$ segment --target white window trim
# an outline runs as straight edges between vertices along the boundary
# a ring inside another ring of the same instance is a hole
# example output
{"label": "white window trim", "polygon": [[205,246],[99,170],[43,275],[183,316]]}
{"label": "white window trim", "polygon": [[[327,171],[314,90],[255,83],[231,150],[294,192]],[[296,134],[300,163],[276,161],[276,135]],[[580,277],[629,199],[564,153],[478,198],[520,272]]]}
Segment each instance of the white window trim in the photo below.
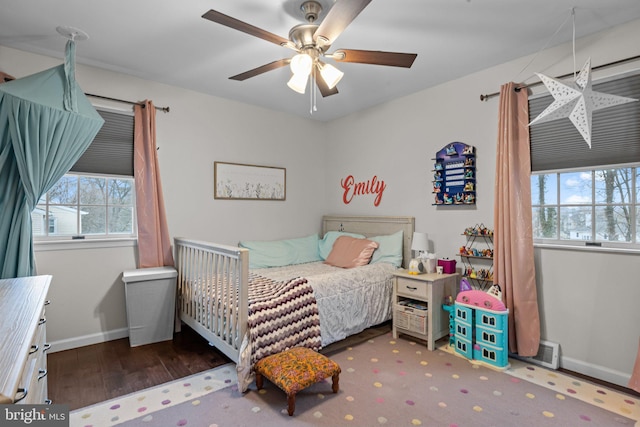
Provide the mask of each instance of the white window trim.
{"label": "white window trim", "polygon": [[533,244],[534,248],[548,249],[567,250],[587,252],[596,252],[615,253],[635,255],[640,255],[640,249],[628,248],[613,247],[613,245],[609,246],[588,246],[575,244],[571,244],[571,242],[565,241],[552,241],[557,243],[552,243],[547,239],[534,239]]}
{"label": "white window trim", "polygon": [[[639,243],[631,243],[609,242],[602,241],[594,242],[589,242],[578,240],[568,240],[552,239],[534,238],[533,241],[534,248],[573,250],[589,252],[602,252],[632,254],[640,255],[640,228],[635,230],[636,239]],[[605,165],[589,168],[573,168],[538,171],[530,174],[530,177],[537,175],[566,173],[598,170],[602,169],[619,168],[635,168],[640,171],[640,163],[630,163],[610,165]],[[586,206],[593,206],[593,203],[583,205]],[[559,203],[551,206],[560,207]],[[635,203],[640,204],[640,200]]]}
{"label": "white window trim", "polygon": [[81,239],[68,239],[64,240],[58,239],[54,240],[50,239],[40,240],[34,240],[34,252],[58,251],[65,250],[80,250],[106,248],[129,247],[137,246],[137,238],[119,238],[97,239],[89,239],[85,240]]}
{"label": "white window trim", "polygon": [[112,238],[104,234],[96,235],[80,235],[74,236],[66,235],[62,236],[56,235],[53,236],[45,235],[32,236],[35,251],[35,245],[44,243],[45,244],[50,243],[51,245],[62,244],[61,248],[66,248],[73,243],[85,247],[89,247],[86,242],[92,242],[96,245],[102,245],[96,247],[111,247],[107,243],[111,241],[115,242],[132,241],[137,242],[138,231],[137,216],[137,206],[135,186],[135,181],[134,177],[109,174],[81,173],[76,172],[69,172],[64,175],[89,176],[93,176],[98,178],[131,179],[133,183],[132,205],[134,209],[133,230],[131,234],[114,234]]}

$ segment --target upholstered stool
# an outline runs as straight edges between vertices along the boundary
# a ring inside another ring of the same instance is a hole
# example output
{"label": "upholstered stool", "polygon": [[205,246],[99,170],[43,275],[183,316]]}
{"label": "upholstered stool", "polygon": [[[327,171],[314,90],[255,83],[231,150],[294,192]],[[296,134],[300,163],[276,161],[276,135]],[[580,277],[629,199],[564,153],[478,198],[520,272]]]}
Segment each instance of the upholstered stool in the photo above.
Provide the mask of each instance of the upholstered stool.
{"label": "upholstered stool", "polygon": [[311,349],[302,347],[295,347],[277,354],[266,357],[257,362],[254,367],[256,374],[256,385],[259,391],[263,386],[263,376],[286,393],[288,401],[288,414],[292,416],[295,409],[295,397],[296,393],[326,378],[332,377],[332,393],[337,393],[339,389],[339,376],[341,369],[337,363]]}

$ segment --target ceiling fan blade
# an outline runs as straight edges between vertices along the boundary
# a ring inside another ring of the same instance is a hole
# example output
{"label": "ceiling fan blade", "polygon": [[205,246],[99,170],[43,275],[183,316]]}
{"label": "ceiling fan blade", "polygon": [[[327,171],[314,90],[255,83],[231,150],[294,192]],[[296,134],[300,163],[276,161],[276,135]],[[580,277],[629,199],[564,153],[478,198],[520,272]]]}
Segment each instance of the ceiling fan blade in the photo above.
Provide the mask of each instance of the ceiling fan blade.
{"label": "ceiling fan blade", "polygon": [[392,66],[410,68],[417,56],[417,54],[377,51],[362,50],[340,49],[330,55],[326,55],[337,61],[343,62],[362,63],[368,64]]}
{"label": "ceiling fan blade", "polygon": [[208,10],[202,17],[216,23],[244,32],[248,34],[265,40],[282,46],[288,44],[289,40],[249,24],[221,13],[214,10]]}
{"label": "ceiling fan blade", "polygon": [[314,40],[318,43],[325,46],[331,45],[335,40],[345,29],[361,12],[372,0],[338,0],[331,8],[319,26],[314,34]]}
{"label": "ceiling fan blade", "polygon": [[330,96],[338,93],[337,85],[332,88],[329,88],[325,81],[319,72],[315,74],[315,78],[316,84],[322,95],[324,97]]}
{"label": "ceiling fan blade", "polygon": [[230,79],[239,81],[243,81],[250,78],[272,70],[280,68],[289,64],[291,60],[288,58],[286,59],[280,59],[248,71],[242,73],[228,78]]}

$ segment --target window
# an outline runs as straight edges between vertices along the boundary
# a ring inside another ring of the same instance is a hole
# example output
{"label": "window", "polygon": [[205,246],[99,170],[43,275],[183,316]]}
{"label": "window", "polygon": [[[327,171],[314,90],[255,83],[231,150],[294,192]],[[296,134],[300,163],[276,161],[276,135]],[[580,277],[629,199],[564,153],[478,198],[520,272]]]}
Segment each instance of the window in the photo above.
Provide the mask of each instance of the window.
{"label": "window", "polygon": [[[65,236],[106,237],[130,237],[135,236],[134,203],[134,178],[96,176],[81,174],[67,174],[52,187],[48,193],[40,200],[37,208],[32,214],[34,229],[34,236],[40,236],[61,237]],[[47,223],[49,227],[38,230],[34,224]]]}
{"label": "window", "polygon": [[98,110],[105,123],[88,149],[67,174],[62,178],[40,199],[36,208],[32,213],[32,226],[34,238],[40,240],[49,238],[54,239],[128,238],[136,236],[135,207],[135,188],[133,176],[133,116],[126,113],[102,110]]}
{"label": "window", "polygon": [[[531,185],[533,229],[534,241],[540,243],[632,249],[640,249],[640,162],[640,102],[634,102],[592,112],[592,145],[591,150],[568,118],[530,126],[532,168]],[[637,71],[601,81],[593,85],[595,91],[640,99],[640,75]],[[530,121],[538,116],[554,99],[548,94],[544,96],[531,97],[529,101]]]}
{"label": "window", "polygon": [[531,181],[533,228],[534,239],[557,241],[564,243],[598,246],[640,248],[640,239],[636,233],[640,228],[640,167],[619,167],[612,168],[575,170],[562,172],[533,174]]}
{"label": "window", "polygon": [[57,219],[55,216],[51,215],[49,217],[49,229],[48,233],[51,234],[56,234],[57,232]]}

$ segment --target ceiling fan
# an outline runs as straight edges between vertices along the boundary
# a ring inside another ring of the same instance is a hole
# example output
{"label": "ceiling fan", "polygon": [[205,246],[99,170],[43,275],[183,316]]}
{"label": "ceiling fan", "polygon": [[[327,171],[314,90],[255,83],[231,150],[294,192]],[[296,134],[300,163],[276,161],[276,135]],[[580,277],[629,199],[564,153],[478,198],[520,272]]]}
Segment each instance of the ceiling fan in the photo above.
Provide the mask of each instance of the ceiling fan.
{"label": "ceiling fan", "polygon": [[353,21],[372,0],[337,0],[320,24],[315,23],[322,10],[321,4],[316,0],[303,1],[300,8],[307,23],[296,25],[289,31],[289,40],[211,9],[201,17],[293,50],[298,53],[291,58],[280,59],[229,78],[233,80],[241,81],[290,64],[293,74],[288,83],[289,88],[304,94],[309,78],[314,80],[321,94],[325,97],[338,93],[336,85],[343,75],[341,71],[322,59],[329,58],[339,62],[349,62],[410,68],[418,54],[364,50],[340,49],[327,53],[331,45],[352,21]]}

